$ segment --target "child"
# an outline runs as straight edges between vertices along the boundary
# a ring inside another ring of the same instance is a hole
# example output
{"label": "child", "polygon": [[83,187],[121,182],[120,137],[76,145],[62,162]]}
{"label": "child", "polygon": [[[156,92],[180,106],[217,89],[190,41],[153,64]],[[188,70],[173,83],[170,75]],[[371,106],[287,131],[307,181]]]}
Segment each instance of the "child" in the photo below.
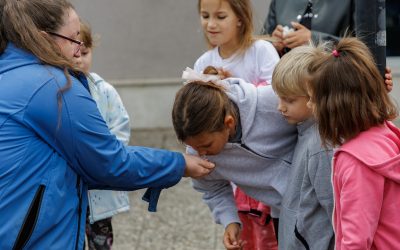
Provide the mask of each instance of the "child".
{"label": "child", "polygon": [[[253,24],[251,2],[248,0],[199,0],[198,5],[202,28],[208,45],[210,50],[204,53],[196,62],[194,66],[195,71],[199,72],[203,72],[206,66],[211,65],[218,68],[222,68],[233,77],[237,77],[255,85],[264,85],[271,82],[272,74],[274,68],[279,59],[277,52],[271,43],[261,40],[256,40],[253,36]],[[270,214],[270,208],[246,195],[240,188],[235,188],[235,197],[242,225],[241,239],[248,241],[243,250],[251,249],[270,250],[277,249],[277,243],[273,225]]]}
{"label": "child", "polygon": [[198,6],[201,17],[201,25],[208,44],[211,49],[198,58],[194,66],[194,71],[201,72],[208,66],[213,66],[217,68],[222,68],[230,73],[235,77],[243,79],[248,82],[258,85],[267,83],[271,83],[272,73],[275,66],[279,60],[279,56],[271,43],[263,40],[258,40],[253,37],[253,23],[251,5],[250,0],[199,0]]}
{"label": "child", "polygon": [[400,201],[400,130],[389,121],[397,117],[398,111],[381,83],[382,78],[366,45],[355,38],[345,38],[339,41],[332,53],[320,56],[313,64],[311,70],[315,75],[309,83],[310,105],[313,109],[317,122],[322,141],[326,145],[338,148],[334,152],[332,176],[335,204],[333,222],[335,233],[336,249],[400,249],[400,217],[399,213]]}
{"label": "child", "polygon": [[[240,224],[232,188],[230,183],[233,183],[248,195],[270,206],[272,217],[278,218],[282,196],[286,188],[289,175],[293,149],[297,136],[296,127],[288,124],[277,110],[278,100],[270,85],[257,87],[240,79],[229,79],[224,81],[213,82],[201,80],[191,81],[179,90],[176,96],[172,113],[173,124],[178,139],[198,152],[193,152],[205,157],[218,166],[208,177],[193,180],[194,188],[204,194],[203,198],[212,212],[217,223],[221,223],[225,227],[224,244],[227,249],[240,249],[243,245],[243,241],[239,238]],[[205,75],[199,74],[198,78],[206,79]]]}
{"label": "child", "polygon": [[[102,116],[106,122],[111,132],[121,141],[127,146],[129,142],[130,132],[129,117],[117,92],[114,87],[105,81],[98,75],[94,73],[89,73],[92,63],[92,59],[93,39],[90,27],[81,21],[80,39],[83,43],[81,50],[81,54],[79,66],[84,72],[88,73],[87,77],[91,94],[97,105]],[[88,220],[86,224],[86,231],[89,249],[111,249],[113,241],[113,234],[111,221],[111,217],[116,214],[129,210],[129,200],[128,193],[124,191],[98,190],[88,190],[89,207]]]}
{"label": "child", "polygon": [[287,189],[283,196],[279,225],[279,249],[291,250],[304,249],[314,249],[323,250],[334,249],[334,236],[331,219],[333,208],[333,196],[331,182],[331,166],[332,150],[323,148],[311,109],[306,106],[309,100],[306,84],[310,77],[308,67],[323,52],[310,46],[301,46],[293,49],[282,57],[274,70],[272,86],[279,97],[279,110],[289,123],[297,125],[298,137],[293,156],[291,174]]}

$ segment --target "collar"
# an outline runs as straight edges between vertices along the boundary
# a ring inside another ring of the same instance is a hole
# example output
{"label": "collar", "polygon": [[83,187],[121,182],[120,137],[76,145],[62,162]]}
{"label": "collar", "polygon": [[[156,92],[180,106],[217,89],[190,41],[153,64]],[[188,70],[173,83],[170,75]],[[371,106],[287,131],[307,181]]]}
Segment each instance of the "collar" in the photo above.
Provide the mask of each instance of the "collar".
{"label": "collar", "polygon": [[305,131],[309,130],[307,129],[315,125],[315,119],[312,117],[302,122],[297,124],[297,128],[299,136],[300,136],[304,135]]}

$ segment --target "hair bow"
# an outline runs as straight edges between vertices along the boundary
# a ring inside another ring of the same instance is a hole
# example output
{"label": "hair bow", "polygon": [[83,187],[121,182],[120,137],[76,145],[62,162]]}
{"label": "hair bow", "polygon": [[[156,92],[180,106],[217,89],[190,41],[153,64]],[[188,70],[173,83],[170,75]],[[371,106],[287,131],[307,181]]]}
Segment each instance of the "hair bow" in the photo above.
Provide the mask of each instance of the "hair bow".
{"label": "hair bow", "polygon": [[186,67],[182,74],[182,79],[185,80],[187,80],[182,84],[186,84],[195,81],[212,82],[212,83],[226,87],[227,83],[221,79],[219,75],[213,75],[200,73],[188,67]]}

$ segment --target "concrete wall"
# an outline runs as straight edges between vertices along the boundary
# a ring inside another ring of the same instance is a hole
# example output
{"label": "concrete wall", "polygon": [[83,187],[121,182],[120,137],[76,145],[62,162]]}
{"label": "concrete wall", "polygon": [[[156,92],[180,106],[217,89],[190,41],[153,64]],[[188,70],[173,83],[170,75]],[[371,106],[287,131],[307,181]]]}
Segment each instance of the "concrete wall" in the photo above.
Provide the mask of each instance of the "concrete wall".
{"label": "concrete wall", "polygon": [[[172,128],[170,115],[174,96],[180,85],[180,76],[185,67],[192,67],[194,62],[206,49],[199,23],[199,17],[197,11],[197,0],[117,0],[113,1],[105,0],[72,0],[78,13],[82,18],[90,23],[94,32],[100,36],[98,45],[94,52],[94,61],[93,70],[115,85],[120,94],[126,107],[132,118],[132,128],[137,129]],[[269,0],[253,0],[255,12],[255,20],[256,30],[259,31],[268,9]]]}
{"label": "concrete wall", "polygon": [[[183,69],[187,66],[192,67],[194,62],[206,49],[199,23],[199,19],[197,11],[197,0],[100,0],[72,0],[80,16],[91,24],[93,31],[100,36],[97,47],[94,52],[94,60],[93,71],[101,75],[117,88],[132,119],[133,136],[132,143],[151,146],[170,147],[170,141],[174,139],[170,114],[175,93],[181,85],[180,77]],[[270,0],[253,0],[256,33],[259,31],[267,13]],[[388,63],[392,68],[395,79],[395,87],[392,94],[398,101],[400,98],[400,59],[389,58]]]}

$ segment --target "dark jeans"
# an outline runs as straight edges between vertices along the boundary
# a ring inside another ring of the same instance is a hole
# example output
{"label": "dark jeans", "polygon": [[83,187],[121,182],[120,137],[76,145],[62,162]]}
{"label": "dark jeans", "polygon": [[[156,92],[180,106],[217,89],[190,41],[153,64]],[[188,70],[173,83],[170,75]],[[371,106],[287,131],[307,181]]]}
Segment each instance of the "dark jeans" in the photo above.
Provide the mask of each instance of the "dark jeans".
{"label": "dark jeans", "polygon": [[90,224],[88,219],[87,217],[86,224],[86,233],[88,242],[88,246],[89,250],[110,250],[113,243],[113,234],[111,221],[111,217],[96,222],[92,224]]}

